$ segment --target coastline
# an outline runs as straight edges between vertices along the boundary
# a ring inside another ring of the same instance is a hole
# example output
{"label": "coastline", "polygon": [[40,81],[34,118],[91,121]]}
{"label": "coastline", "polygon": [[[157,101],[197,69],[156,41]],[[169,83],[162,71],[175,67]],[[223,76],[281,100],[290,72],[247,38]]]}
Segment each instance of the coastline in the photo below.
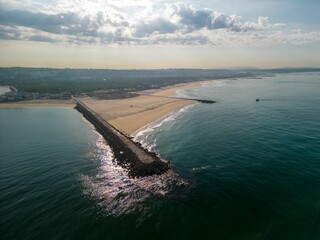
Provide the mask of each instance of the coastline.
{"label": "coastline", "polygon": [[16,102],[0,103],[0,108],[11,108],[30,107],[59,107],[74,108],[75,106],[75,102],[72,100],[53,100],[47,99],[49,100],[33,100],[20,102]]}
{"label": "coastline", "polygon": [[99,116],[115,128],[127,136],[131,136],[146,126],[155,122],[186,106],[198,103],[196,100],[174,98],[177,96],[177,91],[185,89],[189,89],[201,86],[203,84],[214,80],[206,80],[204,81],[199,81],[173,85],[158,89],[153,89],[139,92],[140,96],[132,98],[116,100],[99,100],[91,98],[84,98],[80,99],[84,104],[94,111],[99,114]]}
{"label": "coastline", "polygon": [[139,92],[139,96],[123,99],[104,100],[87,97],[83,98],[74,98],[71,100],[61,100],[49,99],[0,104],[0,108],[39,107],[67,107],[76,109],[88,120],[92,123],[97,131],[106,139],[114,154],[119,164],[128,170],[129,177],[142,177],[156,174],[159,175],[170,169],[170,164],[155,153],[145,148],[141,143],[134,141],[134,133],[147,126],[157,121],[186,106],[205,101],[200,99],[188,99],[177,96],[177,91],[197,87],[204,83],[208,82],[208,80],[174,85],[163,88]]}
{"label": "coastline", "polygon": [[[146,111],[131,115],[110,120],[109,123],[115,127],[121,127],[126,125],[128,126],[126,129],[129,136],[133,137],[141,130],[150,125],[158,121],[167,117],[173,113],[187,106],[188,106],[200,103],[194,99],[190,100],[184,99],[174,102],[165,104]],[[178,96],[178,91],[188,89],[196,88],[201,86],[212,81],[219,80],[221,79],[213,79],[211,80],[207,80],[176,84],[171,86],[167,86],[159,89],[146,90],[139,93],[143,95],[147,94],[151,96],[160,97],[173,97]]]}
{"label": "coastline", "polygon": [[[140,142],[135,139],[134,135],[140,130],[182,108],[199,102],[208,103],[208,100],[196,99],[188,99],[177,96],[177,91],[183,89],[191,88],[199,86],[204,82],[202,82],[175,85],[161,89],[140,92],[139,96],[131,98],[114,100],[100,100],[88,97],[84,98],[74,98],[76,105],[75,109],[79,111],[85,118],[93,124],[95,128],[105,139],[112,150],[119,165],[127,169],[130,177],[143,177],[156,174],[159,175],[164,173],[171,168],[169,162],[163,159],[158,155],[147,148]],[[214,104],[214,101],[209,102]]]}
{"label": "coastline", "polygon": [[148,125],[159,120],[160,119],[165,117],[173,112],[178,110],[184,107],[190,105],[198,103],[193,100],[183,100],[162,105],[161,105],[153,109],[126,116],[113,119],[108,122],[114,127],[125,133],[126,135],[131,136],[136,132]]}
{"label": "coastline", "polygon": [[[146,126],[186,106],[198,103],[194,100],[171,98],[176,97],[179,90],[195,88],[212,81],[219,80],[217,79],[207,80],[181,83],[156,89],[152,89],[138,92],[141,96],[126,99],[102,100],[91,98],[82,98],[81,100],[90,108],[101,116],[104,120],[127,136],[131,136]],[[75,101],[71,100],[63,100],[48,99],[44,100],[32,100],[20,102],[16,102],[0,103],[0,108],[10,108],[33,107],[59,107],[74,108],[76,105]]]}
{"label": "coastline", "polygon": [[144,148],[139,144],[135,142],[130,138],[122,133],[107,122],[98,114],[91,109],[86,106],[81,100],[75,98],[76,104],[75,109],[79,111],[87,120],[93,124],[95,128],[105,139],[113,151],[117,163],[127,169],[130,177],[143,177],[152,175],[156,174],[159,175],[165,172],[170,169],[169,163],[166,161],[159,158],[157,154],[151,152]]}

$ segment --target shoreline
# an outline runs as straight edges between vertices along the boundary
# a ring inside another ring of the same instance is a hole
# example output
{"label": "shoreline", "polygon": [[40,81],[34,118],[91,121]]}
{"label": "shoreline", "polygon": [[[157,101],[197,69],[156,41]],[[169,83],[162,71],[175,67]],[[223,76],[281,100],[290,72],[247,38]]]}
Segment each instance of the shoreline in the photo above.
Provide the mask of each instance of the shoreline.
{"label": "shoreline", "polygon": [[177,97],[177,91],[184,89],[200,86],[203,82],[174,85],[168,88],[141,92],[139,96],[127,99],[113,100],[99,100],[91,98],[74,98],[76,105],[75,109],[79,111],[85,118],[93,124],[95,128],[105,139],[113,151],[115,158],[119,165],[128,170],[129,177],[143,177],[156,174],[159,175],[166,172],[170,167],[170,162],[163,159],[157,154],[147,148],[134,138],[134,134],[158,121],[165,118],[171,114],[186,106],[195,104],[200,102],[209,103],[199,99],[189,99]]}
{"label": "shoreline", "polygon": [[155,153],[151,152],[144,148],[138,143],[132,140],[132,139],[115,128],[106,121],[98,114],[91,109],[86,106],[81,100],[75,98],[76,104],[75,109],[81,113],[88,121],[92,123],[96,130],[103,136],[107,143],[111,148],[118,164],[127,169],[130,177],[142,177],[154,175],[159,175],[165,172],[170,169],[169,162],[162,159]]}
{"label": "shoreline", "polygon": [[[175,84],[161,88],[153,89],[137,92],[140,96],[131,98],[108,100],[102,100],[91,98],[79,98],[87,105],[96,112],[105,120],[110,124],[128,136],[130,136],[135,132],[147,125],[167,115],[188,105],[194,104],[198,101],[187,99],[171,98],[178,96],[178,91],[198,87],[206,83],[221,79],[213,79],[211,80],[204,80]],[[12,102],[0,103],[0,108],[10,108],[33,107],[59,107],[74,108],[77,104],[72,100],[64,100],[46,99],[44,100],[32,100],[20,102]],[[113,108],[109,105],[116,105]]]}
{"label": "shoreline", "polygon": [[[168,118],[172,117],[171,116],[175,116],[177,114],[182,110],[187,109],[193,106],[199,103],[193,103],[195,104],[191,104],[183,106],[172,111],[168,114],[164,115],[156,120],[149,123],[140,128],[131,134],[130,137],[133,139],[135,139],[140,136],[139,133],[143,132],[147,129],[151,128],[155,128],[153,127],[156,126],[161,123]],[[176,118],[174,117],[174,121]],[[139,140],[138,142],[140,142]]]}
{"label": "shoreline", "polygon": [[[179,100],[175,103],[170,103],[159,106],[151,110],[149,110],[127,116],[115,118],[108,121],[111,125],[117,128],[129,123],[136,123],[135,127],[128,128],[128,132],[124,131],[125,134],[133,138],[138,132],[151,125],[161,120],[166,118],[175,112],[176,112],[185,107],[193,105],[200,103],[193,99],[185,99],[183,100]],[[217,79],[198,81],[191,82],[185,83],[181,83],[157,89],[152,89],[139,92],[139,94],[149,96],[169,98],[178,96],[178,92],[181,90],[191,89],[203,86],[205,84],[218,80],[229,80],[234,78],[229,78],[227,79]],[[137,124],[136,122],[139,117],[141,117],[139,122]]]}
{"label": "shoreline", "polygon": [[[181,90],[191,89],[203,86],[203,85],[214,81],[229,80],[236,80],[238,79],[231,78],[228,78],[224,79],[215,79],[199,81],[192,82],[186,83],[182,83],[164,87],[159,89],[156,89],[146,90],[138,93],[144,94],[146,93],[155,96],[162,96],[166,97],[173,96],[178,96],[178,92]],[[200,103],[194,100],[187,100],[189,101],[177,107],[170,109],[170,111],[165,114],[163,114],[157,118],[156,118],[151,121],[146,122],[144,125],[130,132],[129,136],[134,138],[139,132],[147,127],[152,125],[168,117],[174,113],[184,108],[185,107],[194,105]],[[112,125],[112,119],[109,123]]]}
{"label": "shoreline", "polygon": [[[63,100],[49,99],[46,99],[42,100],[30,100],[15,102],[8,102],[0,103],[0,108],[10,108],[31,107],[60,107],[73,108],[77,105],[76,104],[72,99],[70,100]],[[146,90],[144,91],[136,92],[139,94],[155,94],[159,92],[166,91],[170,92],[174,91],[175,88],[177,92],[178,90],[201,86],[201,84],[210,81],[214,81],[212,80],[207,80],[203,81],[196,81],[187,83],[183,83],[167,86],[162,88]],[[113,101],[122,100],[120,99],[116,99],[114,100],[110,100]],[[7,87],[9,88],[11,86],[1,86],[3,87]]]}
{"label": "shoreline", "polygon": [[158,89],[152,89],[139,92],[140,96],[126,99],[110,100],[99,100],[91,98],[80,98],[81,101],[92,110],[98,114],[109,124],[127,136],[130,137],[144,127],[157,121],[186,106],[198,103],[198,101],[194,99],[177,98],[178,91],[186,89],[190,89],[198,87],[204,84],[219,79],[214,79],[212,80],[208,80],[177,84]]}
{"label": "shoreline", "polygon": [[[141,96],[126,99],[102,100],[91,98],[83,98],[81,99],[87,106],[100,115],[106,121],[111,125],[126,135],[130,136],[146,126],[186,106],[198,103],[194,100],[169,98],[178,96],[178,91],[186,89],[196,88],[210,82],[218,80],[227,80],[225,79],[207,79],[203,80],[176,84],[155,89],[151,89],[137,92]],[[10,108],[33,107],[57,107],[74,108],[76,105],[75,101],[71,100],[63,100],[47,99],[45,100],[34,100],[19,102],[0,103],[0,108]],[[110,109],[110,107],[104,111],[105,105],[115,105],[115,107]],[[144,102],[148,102],[148,104],[144,104]]]}
{"label": "shoreline", "polygon": [[[109,124],[123,132],[128,136],[132,136],[141,129],[170,115],[174,112],[179,110],[185,107],[190,105],[197,104],[197,102],[193,100],[188,100],[184,101],[176,102],[166,104],[150,110],[127,116],[114,119],[108,121]],[[122,126],[129,125],[127,124],[131,123],[130,127],[123,128]]]}
{"label": "shoreline", "polygon": [[76,105],[74,101],[72,100],[53,100],[47,99],[49,100],[34,100],[18,102],[14,102],[0,103],[0,108],[12,108],[31,107],[57,107],[74,108]]}
{"label": "shoreline", "polygon": [[170,169],[170,163],[162,158],[158,155],[142,146],[138,141],[134,141],[132,134],[149,125],[161,119],[186,106],[200,102],[200,100],[194,99],[189,99],[177,97],[177,91],[184,89],[188,89],[200,86],[208,81],[195,82],[175,85],[168,87],[141,92],[139,96],[125,99],[109,100],[101,100],[90,98],[74,98],[71,100],[37,100],[21,102],[0,104],[0,108],[3,107],[11,108],[18,107],[71,107],[75,109],[94,125],[95,129],[103,136],[112,150],[119,165],[127,169],[130,177],[143,177],[156,174],[159,175]]}

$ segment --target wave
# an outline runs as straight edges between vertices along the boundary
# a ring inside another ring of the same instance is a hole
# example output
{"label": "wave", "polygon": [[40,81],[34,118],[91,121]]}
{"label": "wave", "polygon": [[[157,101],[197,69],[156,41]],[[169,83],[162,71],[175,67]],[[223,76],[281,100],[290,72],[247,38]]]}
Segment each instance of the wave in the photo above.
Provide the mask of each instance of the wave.
{"label": "wave", "polygon": [[185,93],[187,90],[191,90],[189,89],[181,89],[177,91],[176,90],[176,94],[175,97],[188,98],[193,97]]}
{"label": "wave", "polygon": [[207,165],[204,166],[192,168],[192,171],[196,171],[205,170],[211,168],[211,166]]}
{"label": "wave", "polygon": [[[155,141],[151,143],[147,141],[150,135],[155,134],[162,131],[161,130],[161,126],[164,124],[175,121],[175,120],[192,107],[197,104],[193,104],[184,107],[176,111],[174,111],[168,115],[160,119],[159,120],[149,124],[132,134],[133,140],[140,143],[143,147],[148,149],[151,150],[156,146],[156,141]],[[235,81],[233,80],[228,79],[225,79],[221,80],[210,80],[212,81],[201,82],[201,86],[200,87],[212,86],[216,86],[218,87],[226,85],[229,81]],[[190,98],[194,98],[194,97],[191,92],[186,92],[186,90],[196,91],[197,88],[193,88],[191,89],[182,89],[177,91],[176,96],[179,97]]]}
{"label": "wave", "polygon": [[192,88],[186,89],[182,89],[177,91],[177,97],[188,98],[201,98],[202,92],[204,90],[207,88],[219,87],[224,86],[231,83],[234,83],[235,80],[233,79],[224,79],[222,80],[210,80],[203,82],[201,82],[199,86]]}
{"label": "wave", "polygon": [[192,104],[184,107],[172,112],[168,115],[156,121],[149,124],[132,134],[133,140],[140,143],[143,147],[151,151],[152,150],[156,147],[156,140],[155,140],[151,143],[147,141],[150,135],[158,133],[162,131],[160,127],[167,123],[176,121],[180,116],[196,104]]}
{"label": "wave", "polygon": [[[161,119],[152,123],[151,123],[132,134],[133,140],[141,143],[143,147],[148,148],[150,148],[150,143],[149,145],[146,141],[151,134],[154,134],[158,132],[161,132],[161,128],[160,128],[163,124],[174,121],[184,113],[196,104],[192,104],[184,107],[176,111],[174,111],[168,115]],[[215,86],[219,87],[227,84],[228,81],[233,81],[235,80],[226,79],[222,80],[214,80],[203,82],[201,83],[201,87],[202,87],[211,86],[209,87]],[[191,89],[182,89],[177,91],[176,95],[177,97],[190,98],[194,98],[193,94],[190,92],[185,92],[189,90],[194,91],[198,88],[193,88]],[[154,144],[153,142],[151,145]]]}

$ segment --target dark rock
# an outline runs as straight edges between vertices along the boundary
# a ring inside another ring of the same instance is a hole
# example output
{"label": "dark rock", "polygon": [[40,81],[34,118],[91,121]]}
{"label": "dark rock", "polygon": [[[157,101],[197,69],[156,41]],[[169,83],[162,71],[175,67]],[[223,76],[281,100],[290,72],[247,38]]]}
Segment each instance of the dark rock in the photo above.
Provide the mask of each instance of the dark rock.
{"label": "dark rock", "polygon": [[[129,176],[134,177],[140,177],[149,176],[154,174],[159,175],[167,171],[170,167],[167,161],[162,160],[158,157],[156,153],[150,152],[142,147],[141,144],[132,141],[129,137],[125,136],[110,125],[99,120],[92,111],[89,110],[77,101],[76,109],[88,120],[94,125],[96,129],[105,139],[113,151],[116,160],[119,165],[129,170]],[[127,145],[126,145],[125,141],[130,141],[128,145],[133,144],[140,149],[139,151],[146,155],[150,158],[150,157],[154,160],[148,163],[141,161],[136,153]],[[124,138],[124,136],[126,140],[124,141],[120,138]],[[121,136],[117,136],[119,133]]]}

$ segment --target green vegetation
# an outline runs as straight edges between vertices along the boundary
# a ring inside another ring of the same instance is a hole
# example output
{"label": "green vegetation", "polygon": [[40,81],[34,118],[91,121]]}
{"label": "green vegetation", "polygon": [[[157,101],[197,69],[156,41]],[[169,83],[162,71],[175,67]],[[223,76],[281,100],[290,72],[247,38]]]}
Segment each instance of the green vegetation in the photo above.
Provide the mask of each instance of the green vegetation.
{"label": "green vegetation", "polygon": [[245,71],[219,70],[174,69],[156,70],[110,70],[88,69],[57,69],[35,68],[0,68],[0,85],[8,85],[16,87],[19,91],[45,93],[52,93],[54,94],[66,92],[73,94],[87,93],[99,90],[111,90],[132,91],[156,88],[174,84],[198,80],[223,78],[232,77],[250,76],[254,74]]}
{"label": "green vegetation", "polygon": [[16,87],[19,91],[30,92],[59,94],[62,93],[75,94],[88,93],[100,90],[106,91],[115,90],[124,92],[142,90],[154,88],[158,88],[169,85],[199,80],[227,78],[248,77],[252,77],[263,74],[285,73],[294,72],[309,72],[320,71],[320,68],[294,68],[272,69],[235,69],[231,70],[221,69],[170,69],[148,70],[118,70],[96,69],[61,69],[39,68],[20,68],[0,68],[0,85],[8,85]]}

